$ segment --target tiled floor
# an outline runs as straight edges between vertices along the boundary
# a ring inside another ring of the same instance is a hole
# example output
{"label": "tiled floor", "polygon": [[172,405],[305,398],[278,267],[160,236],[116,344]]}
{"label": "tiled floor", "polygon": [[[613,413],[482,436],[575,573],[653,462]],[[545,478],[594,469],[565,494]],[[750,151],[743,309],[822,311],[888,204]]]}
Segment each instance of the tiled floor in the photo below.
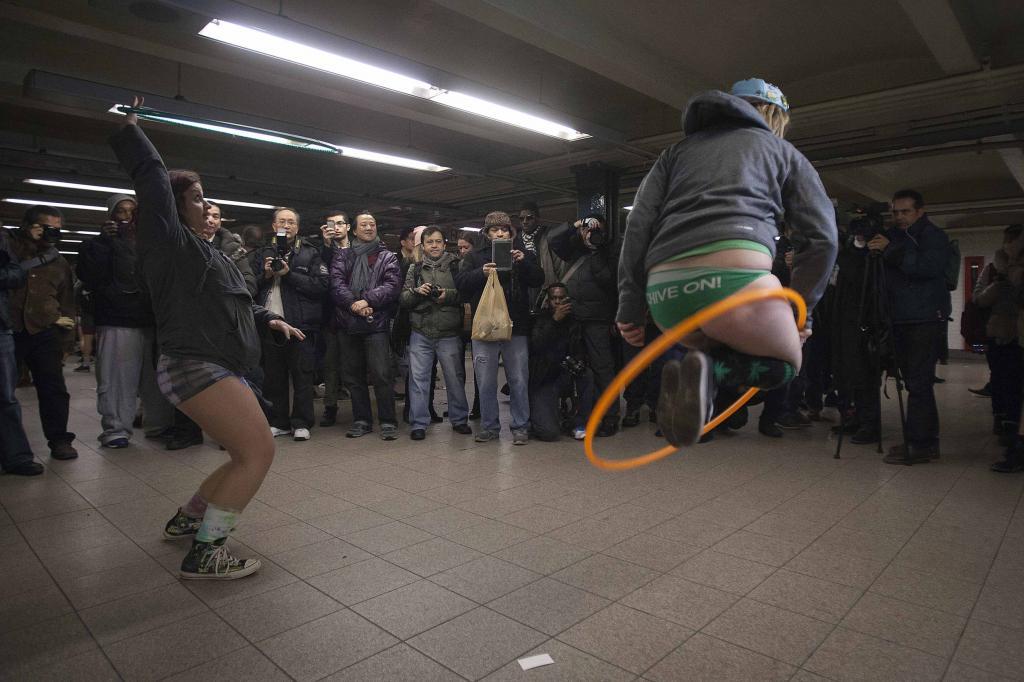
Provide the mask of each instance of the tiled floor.
{"label": "tiled floor", "polygon": [[[239,552],[261,555],[265,568],[256,576],[231,583],[186,583],[174,576],[186,545],[161,541],[162,523],[225,456],[213,444],[174,453],[154,449],[146,440],[118,452],[98,449],[93,377],[68,373],[80,459],[68,463],[44,460],[49,472],[36,479],[0,477],[0,679],[361,680],[605,680],[1024,679],[1024,475],[996,476],[986,468],[998,452],[984,402],[964,390],[984,382],[984,365],[959,361],[939,371],[950,381],[939,387],[944,433],[942,461],[912,468],[885,466],[871,447],[846,445],[840,461],[824,424],[771,441],[752,428],[631,473],[604,473],[589,466],[576,442],[513,447],[509,439],[481,445],[436,425],[425,442],[344,439],[342,428],[316,429],[306,444],[281,439],[273,471],[243,518],[233,543]],[[653,426],[645,425],[598,443],[606,455],[654,448]],[[30,435],[43,453],[33,393],[21,390]],[[529,653],[550,653],[556,664],[524,673],[514,661]],[[889,401],[887,428],[894,435],[895,402]]]}

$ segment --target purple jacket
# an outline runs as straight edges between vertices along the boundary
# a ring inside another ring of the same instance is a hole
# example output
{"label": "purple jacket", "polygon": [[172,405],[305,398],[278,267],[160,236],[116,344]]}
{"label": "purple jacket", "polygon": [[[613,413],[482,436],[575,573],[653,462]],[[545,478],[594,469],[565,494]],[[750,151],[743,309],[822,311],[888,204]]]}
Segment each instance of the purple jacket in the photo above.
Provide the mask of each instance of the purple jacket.
{"label": "purple jacket", "polygon": [[[369,284],[362,297],[350,290],[349,284],[356,255],[351,248],[342,249],[335,255],[330,268],[330,290],[335,306],[335,321],[338,328],[351,334],[368,334],[389,331],[389,326],[397,311],[402,282],[399,263],[396,256],[381,244],[377,253],[377,258],[371,269]],[[350,309],[350,305],[361,298],[365,299],[373,310],[373,323],[368,322],[364,317],[354,315]]]}

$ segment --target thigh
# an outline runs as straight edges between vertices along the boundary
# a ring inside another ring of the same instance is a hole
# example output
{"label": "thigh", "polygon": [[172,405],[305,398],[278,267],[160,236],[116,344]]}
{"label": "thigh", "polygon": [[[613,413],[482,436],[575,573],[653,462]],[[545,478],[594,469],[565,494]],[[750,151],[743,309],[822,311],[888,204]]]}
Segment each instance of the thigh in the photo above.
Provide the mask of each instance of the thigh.
{"label": "thigh", "polygon": [[340,333],[338,337],[341,367],[348,380],[357,383],[365,383],[366,377],[366,360],[363,340],[363,336]]}
{"label": "thigh", "polygon": [[364,344],[366,358],[371,376],[382,381],[390,381],[392,356],[391,355],[391,345],[387,333],[375,333],[366,337]]}
{"label": "thigh", "polygon": [[249,457],[264,456],[273,452],[273,444],[267,420],[252,390],[241,380],[235,377],[226,377],[178,405],[179,410],[195,422],[217,442],[227,449],[233,460],[244,460]]}
{"label": "thigh", "polygon": [[524,336],[513,336],[509,341],[501,342],[501,356],[510,382],[512,376],[525,380],[528,375],[528,337]]}
{"label": "thigh", "polygon": [[429,378],[430,373],[435,361],[435,348],[433,342],[415,331],[411,334],[407,350],[410,378],[417,383],[425,383]]}
{"label": "thigh", "polygon": [[473,340],[472,349],[474,368],[475,373],[481,385],[492,384],[496,383],[498,366],[499,348],[499,342]]}

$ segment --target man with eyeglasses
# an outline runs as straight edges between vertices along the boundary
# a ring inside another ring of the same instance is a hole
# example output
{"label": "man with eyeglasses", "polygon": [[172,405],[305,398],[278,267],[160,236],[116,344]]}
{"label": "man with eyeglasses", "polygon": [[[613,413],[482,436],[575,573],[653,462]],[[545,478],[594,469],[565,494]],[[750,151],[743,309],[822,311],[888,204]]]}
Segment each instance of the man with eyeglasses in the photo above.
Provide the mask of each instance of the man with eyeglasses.
{"label": "man with eyeglasses", "polygon": [[[328,269],[322,262],[320,249],[298,238],[300,224],[298,211],[284,206],[274,211],[273,228],[276,235],[274,245],[265,249],[262,255],[262,275],[259,281],[256,302],[280,316],[306,335],[306,341],[280,344],[272,337],[265,337],[263,344],[264,394],[272,404],[269,416],[273,436],[293,435],[295,441],[308,441],[314,420],[313,391],[316,340],[315,335],[321,327],[324,297],[328,291]],[[293,391],[293,404],[289,412],[289,378]]]}
{"label": "man with eyeglasses", "polygon": [[32,375],[38,398],[40,417],[52,459],[75,459],[79,455],[72,445],[75,435],[67,430],[70,398],[63,375],[63,357],[69,334],[74,328],[73,276],[70,265],[57,250],[63,218],[58,208],[35,204],[24,213],[20,229],[12,233],[8,250],[27,274],[26,286],[12,292],[10,303],[17,362],[25,362]]}
{"label": "man with eyeglasses", "polygon": [[949,238],[927,216],[922,195],[914,190],[900,190],[893,194],[892,211],[896,226],[872,238],[866,246],[876,255],[880,254],[885,264],[885,282],[890,304],[896,360],[908,391],[906,422],[906,439],[909,448],[902,444],[891,447],[884,461],[891,464],[920,464],[939,458],[939,418],[934,392],[935,367],[938,360],[938,342],[943,322],[949,314],[949,293],[946,286],[945,273],[949,250]]}
{"label": "man with eyeglasses", "polygon": [[[324,393],[323,398],[324,411],[319,424],[323,427],[336,425],[339,398],[347,395],[341,380],[341,347],[338,337],[339,331],[334,320],[334,304],[329,292],[323,298],[322,321],[322,333],[324,341],[323,372]],[[322,264],[329,270],[335,256],[342,249],[349,247],[350,220],[346,212],[339,209],[330,210],[320,228],[321,237],[319,243]],[[312,244],[315,237],[309,240]]]}

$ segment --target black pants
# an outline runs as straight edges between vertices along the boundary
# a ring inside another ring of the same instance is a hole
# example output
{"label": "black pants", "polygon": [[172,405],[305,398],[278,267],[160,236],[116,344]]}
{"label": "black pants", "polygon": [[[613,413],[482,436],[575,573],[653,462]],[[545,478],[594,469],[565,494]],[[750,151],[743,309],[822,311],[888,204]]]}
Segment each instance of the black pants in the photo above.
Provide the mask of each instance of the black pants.
{"label": "black pants", "polygon": [[1024,351],[1015,339],[1007,344],[996,344],[993,340],[990,344],[987,355],[990,363],[991,375],[992,411],[994,415],[1001,415],[1004,421],[1016,422],[1020,419],[1022,399],[1022,385],[1024,385]]}
{"label": "black pants", "polygon": [[912,446],[924,447],[939,443],[939,420],[934,391],[935,366],[938,360],[938,338],[942,330],[939,322],[932,323],[902,324],[894,325],[894,335],[896,360],[908,392],[907,409],[907,439]]}
{"label": "black pants", "polygon": [[0,468],[8,469],[24,463],[33,461],[33,454],[23,427],[21,409],[16,397],[15,392],[18,376],[13,336],[10,331],[4,330],[0,332]]}
{"label": "black pants", "polygon": [[372,424],[373,420],[367,378],[373,383],[380,424],[397,424],[392,379],[391,345],[387,333],[381,332],[370,334],[354,334],[340,333],[338,337],[342,354],[342,372],[343,380],[351,395],[353,420]]}
{"label": "black pants", "polygon": [[[600,396],[613,380],[617,372],[615,360],[616,352],[612,345],[615,341],[610,332],[610,322],[582,322],[582,334],[588,365],[594,377],[594,387],[595,395]],[[612,402],[604,421],[617,423],[619,412],[619,400]]]}
{"label": "black pants", "polygon": [[[263,395],[271,403],[269,425],[282,429],[310,428],[314,422],[314,389],[316,334],[306,330],[307,338],[303,341],[289,341],[280,345],[270,338],[264,339],[262,362],[264,373]],[[292,405],[289,411],[289,379],[292,387]]]}
{"label": "black pants", "polygon": [[56,326],[48,329],[32,335],[24,331],[14,334],[17,361],[25,363],[31,373],[38,398],[40,418],[45,436],[50,444],[74,441],[75,435],[67,431],[70,399],[63,376],[63,345],[60,331]]}

